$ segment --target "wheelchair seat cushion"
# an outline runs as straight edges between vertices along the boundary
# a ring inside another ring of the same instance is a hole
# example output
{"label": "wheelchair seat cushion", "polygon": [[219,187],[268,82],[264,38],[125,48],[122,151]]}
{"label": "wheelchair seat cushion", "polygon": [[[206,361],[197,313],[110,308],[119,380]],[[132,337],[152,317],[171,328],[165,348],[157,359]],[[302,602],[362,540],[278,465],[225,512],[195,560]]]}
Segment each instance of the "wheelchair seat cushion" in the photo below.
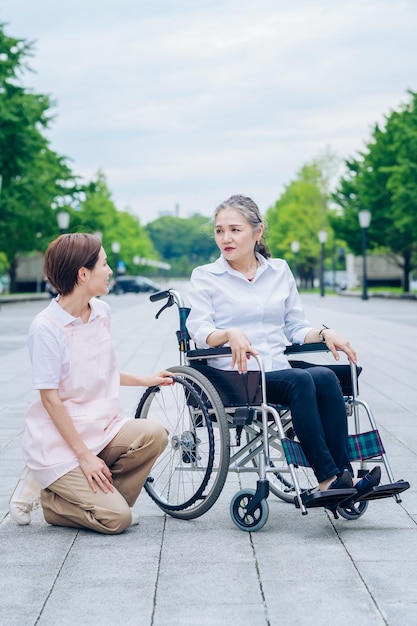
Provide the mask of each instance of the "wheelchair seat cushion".
{"label": "wheelchair seat cushion", "polygon": [[[344,364],[339,365],[335,364],[336,365],[326,363],[324,366],[330,369],[335,373],[338,378],[342,388],[342,392],[344,396],[351,396],[353,393],[351,375],[351,370],[350,365]],[[289,362],[292,368],[300,368],[305,369],[315,367],[315,364],[314,364],[299,360],[293,360]],[[362,370],[362,367],[356,367],[357,374],[358,378]]]}
{"label": "wheelchair seat cushion", "polygon": [[190,365],[195,369],[201,372],[214,386],[219,394],[223,404],[226,407],[230,407],[246,405],[260,405],[262,401],[261,378],[259,371],[249,371],[245,374],[240,374],[236,371],[222,370],[208,366],[197,361],[191,361]]}

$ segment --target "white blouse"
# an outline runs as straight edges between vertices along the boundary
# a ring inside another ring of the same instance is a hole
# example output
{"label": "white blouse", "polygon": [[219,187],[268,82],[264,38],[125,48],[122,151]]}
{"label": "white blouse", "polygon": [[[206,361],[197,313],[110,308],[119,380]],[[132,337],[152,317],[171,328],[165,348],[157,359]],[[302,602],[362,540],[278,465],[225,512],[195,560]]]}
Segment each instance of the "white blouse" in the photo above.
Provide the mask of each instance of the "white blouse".
{"label": "white blouse", "polygon": [[[294,278],[286,261],[279,259],[267,259],[257,254],[260,264],[254,279],[250,281],[239,272],[233,270],[223,256],[212,263],[197,267],[192,273],[188,295],[191,310],[187,320],[187,328],[197,348],[209,348],[206,339],[214,330],[238,327],[244,332],[262,359],[266,371],[285,369],[290,367],[284,351],[288,343],[304,343],[305,336],[312,328],[306,318]],[[230,369],[230,358],[211,359],[210,365],[222,369]],[[256,359],[249,359],[248,369],[257,369]]]}

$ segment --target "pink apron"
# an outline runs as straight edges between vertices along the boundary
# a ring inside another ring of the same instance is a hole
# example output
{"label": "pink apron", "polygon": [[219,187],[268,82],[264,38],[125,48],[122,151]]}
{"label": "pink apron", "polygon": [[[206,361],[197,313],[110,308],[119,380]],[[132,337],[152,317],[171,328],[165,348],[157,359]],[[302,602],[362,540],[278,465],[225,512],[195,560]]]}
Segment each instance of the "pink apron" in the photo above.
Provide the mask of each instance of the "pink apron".
{"label": "pink apron", "polygon": [[[77,430],[90,450],[96,455],[113,439],[127,419],[122,417],[119,396],[120,376],[117,366],[107,317],[98,316],[92,322],[75,326],[59,326],[67,336],[70,356],[70,372],[59,384],[59,395]],[[78,460],[53,423],[40,399],[32,405],[26,416],[26,427],[23,445],[23,455],[26,463],[33,472],[43,489],[79,465]],[[51,323],[58,323],[48,316]]]}

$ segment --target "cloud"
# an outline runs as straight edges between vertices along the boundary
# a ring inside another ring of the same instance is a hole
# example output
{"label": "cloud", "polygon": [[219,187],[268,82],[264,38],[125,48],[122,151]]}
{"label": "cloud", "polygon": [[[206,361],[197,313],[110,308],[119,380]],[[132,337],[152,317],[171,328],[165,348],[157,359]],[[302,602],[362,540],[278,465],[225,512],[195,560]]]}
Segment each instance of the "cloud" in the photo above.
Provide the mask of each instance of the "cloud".
{"label": "cloud", "polygon": [[117,205],[123,209],[127,204],[145,222],[179,203],[184,213],[197,210],[209,214],[217,202],[230,193],[250,192],[263,210],[273,203],[299,168],[329,145],[346,158],[362,148],[374,123],[404,100],[407,88],[415,88],[415,62],[417,47],[414,29],[417,8],[411,0],[401,0],[394,5],[386,0],[327,0],[286,2],[279,0],[213,0],[209,2],[194,0],[90,0],[56,1],[0,0],[0,9],[11,35],[37,40],[37,51],[32,63],[38,74],[25,78],[36,90],[51,94],[56,101],[58,116],[49,135],[55,150],[72,158],[74,172],[89,178],[103,168]]}

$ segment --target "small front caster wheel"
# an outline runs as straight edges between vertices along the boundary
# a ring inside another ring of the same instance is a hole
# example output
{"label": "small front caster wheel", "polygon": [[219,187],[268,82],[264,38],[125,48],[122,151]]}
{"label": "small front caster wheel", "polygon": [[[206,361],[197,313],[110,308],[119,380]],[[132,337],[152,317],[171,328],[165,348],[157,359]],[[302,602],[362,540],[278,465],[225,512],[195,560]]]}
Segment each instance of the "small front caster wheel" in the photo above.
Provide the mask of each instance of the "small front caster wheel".
{"label": "small front caster wheel", "polygon": [[343,505],[341,504],[337,507],[337,511],[341,517],[347,520],[355,520],[360,518],[365,512],[367,508],[369,503],[367,501],[359,502],[352,502]]}
{"label": "small front caster wheel", "polygon": [[269,515],[269,508],[266,499],[262,499],[256,506],[254,510],[248,512],[248,507],[256,492],[251,489],[244,489],[235,494],[230,505],[230,511],[231,517],[236,526],[241,530],[248,531],[256,531],[261,529],[265,524]]}

